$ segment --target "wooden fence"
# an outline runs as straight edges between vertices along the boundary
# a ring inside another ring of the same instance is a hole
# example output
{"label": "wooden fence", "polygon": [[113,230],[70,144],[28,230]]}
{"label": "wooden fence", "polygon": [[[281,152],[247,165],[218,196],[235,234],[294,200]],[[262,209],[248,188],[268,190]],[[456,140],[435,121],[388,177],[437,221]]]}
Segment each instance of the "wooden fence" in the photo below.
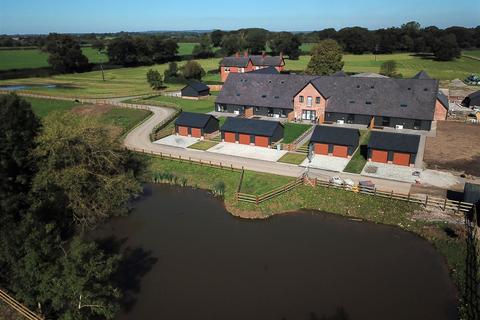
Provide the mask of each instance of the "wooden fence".
{"label": "wooden fence", "polygon": [[148,150],[131,147],[124,147],[128,150],[136,152],[140,152],[146,154],[152,155],[158,157],[162,159],[178,161],[180,162],[215,168],[225,170],[238,172],[242,172],[244,170],[243,166],[242,168],[235,167],[231,164],[228,164],[220,162],[215,162],[202,160],[189,157],[176,156],[171,154],[159,152],[150,151]]}
{"label": "wooden fence", "polygon": [[36,314],[20,303],[13,298],[4,291],[0,289],[0,300],[4,301],[5,303],[27,319],[30,320],[44,320],[44,318]]}
{"label": "wooden fence", "polygon": [[313,130],[314,130],[315,126],[313,126],[307,130],[298,137],[295,141],[290,144],[283,144],[283,150],[290,151],[294,151],[301,147],[300,143],[309,135],[312,134]]}
{"label": "wooden fence", "polygon": [[276,188],[268,192],[261,195],[254,195],[238,192],[236,193],[236,197],[237,201],[241,201],[251,203],[259,204],[263,202],[278,196],[287,192],[291,190],[304,183],[304,177],[302,176],[295,180],[282,186]]}

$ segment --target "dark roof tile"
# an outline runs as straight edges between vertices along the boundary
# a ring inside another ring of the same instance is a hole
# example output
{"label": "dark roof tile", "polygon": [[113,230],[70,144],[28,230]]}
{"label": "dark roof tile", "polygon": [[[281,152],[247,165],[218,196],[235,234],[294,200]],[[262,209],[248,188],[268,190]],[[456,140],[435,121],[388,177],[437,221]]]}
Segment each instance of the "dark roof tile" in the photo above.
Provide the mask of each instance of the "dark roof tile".
{"label": "dark roof tile", "polygon": [[203,128],[207,125],[208,121],[212,118],[216,119],[218,121],[215,117],[211,115],[198,113],[188,112],[182,112],[179,116],[175,121],[175,125],[176,125],[199,128]]}
{"label": "dark roof tile", "polygon": [[283,125],[281,123],[276,121],[258,120],[249,119],[232,117],[228,117],[225,122],[221,127],[221,131],[225,131],[257,135],[273,137],[275,131],[278,127]]}
{"label": "dark roof tile", "polygon": [[360,133],[358,129],[330,126],[316,126],[310,140],[312,142],[326,143],[333,144],[352,146],[358,146]]}
{"label": "dark roof tile", "polygon": [[411,153],[417,154],[420,139],[420,135],[405,134],[389,132],[372,131],[370,139],[368,144],[368,148],[392,151]]}

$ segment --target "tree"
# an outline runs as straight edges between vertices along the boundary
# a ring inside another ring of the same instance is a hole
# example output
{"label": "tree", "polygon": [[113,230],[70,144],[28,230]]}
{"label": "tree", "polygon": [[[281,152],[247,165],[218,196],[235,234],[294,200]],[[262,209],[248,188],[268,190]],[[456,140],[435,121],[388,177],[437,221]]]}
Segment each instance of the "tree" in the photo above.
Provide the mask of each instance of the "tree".
{"label": "tree", "polygon": [[437,39],[434,47],[433,52],[435,56],[438,60],[444,61],[448,61],[460,57],[461,51],[457,43],[456,38],[454,34],[447,34]]}
{"label": "tree", "polygon": [[109,58],[110,63],[115,64],[126,66],[134,66],[139,64],[136,45],[131,37],[120,37],[112,40],[109,45],[107,50],[107,54]]}
{"label": "tree", "polygon": [[176,62],[170,62],[168,67],[164,72],[164,81],[170,83],[179,81],[181,77],[179,76],[178,71],[178,67]]}
{"label": "tree", "polygon": [[208,36],[203,36],[200,40],[199,44],[195,45],[193,49],[192,53],[195,58],[209,58],[214,56],[215,55],[213,51],[212,45]]}
{"label": "tree", "polygon": [[229,34],[231,35],[227,35],[222,39],[221,46],[223,51],[228,55],[230,55],[240,51],[245,48],[246,45],[244,40],[237,34]]}
{"label": "tree", "polygon": [[55,113],[44,118],[44,130],[36,141],[38,145],[35,150],[39,171],[34,179],[33,192],[38,203],[37,207],[55,208],[59,206],[65,208],[62,218],[69,217],[71,221],[84,227],[91,227],[108,218],[126,213],[128,201],[142,189],[136,179],[136,174],[128,165],[129,154],[120,147],[118,139],[118,132],[111,127],[100,124],[97,120],[87,117],[73,117],[68,113]]}
{"label": "tree", "polygon": [[46,39],[46,44],[43,49],[49,54],[48,62],[54,71],[62,73],[75,72],[80,72],[87,71],[90,66],[87,57],[83,54],[79,43],[72,37],[68,35],[53,34],[48,35]]}
{"label": "tree", "polygon": [[245,47],[253,54],[257,54],[261,53],[266,50],[265,49],[266,44],[267,40],[268,31],[267,31],[263,29],[258,29],[254,28],[256,29],[247,29],[246,31],[245,42]]}
{"label": "tree", "polygon": [[105,48],[105,42],[100,39],[95,39],[92,44],[92,48],[98,51],[98,52],[102,52]]}
{"label": "tree", "polygon": [[202,77],[206,74],[204,70],[199,63],[193,60],[189,60],[182,68],[182,72],[185,79],[192,79],[201,80]]}
{"label": "tree", "polygon": [[373,36],[368,29],[359,27],[354,27],[350,28],[346,28],[342,29],[338,32],[338,37],[340,41],[343,45],[346,52],[350,52],[356,54],[362,54],[373,49],[374,45],[373,44],[374,41]]}
{"label": "tree", "polygon": [[310,61],[307,66],[306,73],[314,75],[329,75],[341,70],[342,70],[344,63],[342,60],[342,52],[341,48],[335,40],[328,39],[321,41],[312,48],[312,56]]}
{"label": "tree", "polygon": [[269,44],[273,54],[278,54],[282,53],[289,56],[290,59],[295,60],[300,56],[300,51],[299,46],[300,48],[301,43],[298,37],[289,32],[281,32],[274,35]]}
{"label": "tree", "polygon": [[146,78],[147,76],[147,81],[152,89],[157,90],[161,89],[163,86],[163,80],[161,74],[156,70],[150,69],[147,73]]}
{"label": "tree", "polygon": [[222,39],[225,33],[223,31],[219,30],[214,30],[210,35],[210,39],[213,46],[213,47],[217,47],[221,46]]}
{"label": "tree", "polygon": [[396,61],[392,60],[388,60],[388,61],[383,62],[380,68],[380,74],[390,77],[392,77],[396,76],[397,72],[397,65]]}

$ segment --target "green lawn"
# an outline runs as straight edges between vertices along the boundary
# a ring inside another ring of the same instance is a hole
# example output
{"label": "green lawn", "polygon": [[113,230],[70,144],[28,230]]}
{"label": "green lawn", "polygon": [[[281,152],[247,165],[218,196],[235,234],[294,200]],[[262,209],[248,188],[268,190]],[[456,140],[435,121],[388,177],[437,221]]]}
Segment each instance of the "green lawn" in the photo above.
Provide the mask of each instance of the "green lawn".
{"label": "green lawn", "polygon": [[197,43],[178,43],[179,48],[178,53],[178,55],[182,56],[187,55],[191,55],[193,50],[193,49]]}
{"label": "green lawn", "polygon": [[196,100],[177,98],[179,97],[157,96],[152,97],[139,100],[133,100],[130,102],[134,103],[149,104],[165,106],[176,108],[180,108],[184,111],[192,112],[205,113],[210,112],[214,110],[214,103],[215,97],[213,96],[203,99]]}
{"label": "green lawn", "polygon": [[293,164],[298,165],[302,163],[305,159],[307,155],[298,153],[288,152],[277,161],[279,162]]}
{"label": "green lawn", "polygon": [[260,195],[270,191],[287,183],[293,181],[293,178],[289,177],[275,175],[263,173],[256,172],[246,171],[244,175],[243,184],[242,182],[241,192],[249,194]]}
{"label": "green lawn", "polygon": [[282,143],[288,144],[293,142],[306,131],[311,127],[311,125],[292,123],[289,122],[284,124],[284,137]]}
{"label": "green lawn", "polygon": [[151,112],[147,110],[137,109],[114,108],[99,116],[102,123],[110,124],[121,128],[124,133],[128,132],[138,124],[151,115]]}
{"label": "green lawn", "polygon": [[188,147],[189,148],[199,150],[207,150],[218,144],[218,142],[208,141],[200,141]]}
{"label": "green lawn", "polygon": [[[345,63],[344,71],[349,72],[371,72],[378,73],[383,62],[389,60],[394,60],[397,62],[398,70],[404,77],[411,77],[421,70],[426,70],[431,77],[441,80],[452,80],[456,78],[462,79],[473,73],[480,73],[480,61],[462,57],[453,61],[444,62],[416,56],[406,53],[400,53],[396,54],[384,54],[378,55],[368,54],[358,55],[346,54],[342,57]],[[286,60],[286,70],[296,70],[300,71],[305,70],[306,66],[310,60],[310,56],[301,56],[299,60]]]}
{"label": "green lawn", "polygon": [[344,172],[357,173],[361,173],[367,161],[367,145],[371,135],[371,131],[367,130],[361,130],[361,135],[359,143],[359,147],[356,151],[347,165],[344,170]]}
{"label": "green lawn", "polygon": [[[122,68],[109,70],[105,70],[105,81],[103,81],[101,71],[94,71],[83,73],[59,75],[49,77],[37,78],[31,78],[4,80],[0,81],[0,85],[29,84],[60,84],[64,86],[59,88],[33,88],[29,90],[36,93],[74,97],[93,97],[102,98],[123,96],[146,95],[155,93],[149,86],[146,81],[146,74],[149,69],[157,70],[162,74],[168,66],[168,63],[150,66],[146,66],[131,68]],[[213,71],[218,70],[219,58],[198,60],[202,66],[207,71]],[[219,81],[219,73],[210,73],[204,77],[203,81]],[[168,84],[168,90],[180,90],[185,84]],[[178,62],[179,67],[183,65],[186,61]]]}
{"label": "green lawn", "polygon": [[[21,69],[30,68],[49,67],[47,60],[48,58],[48,54],[38,49],[17,49],[15,50],[0,50],[0,70]],[[83,47],[82,50],[87,57],[91,63],[108,62],[108,57],[103,53],[98,53],[98,51],[92,48],[88,47]]]}
{"label": "green lawn", "polygon": [[77,106],[82,105],[73,101],[68,101],[54,100],[34,98],[28,97],[24,97],[24,99],[31,103],[33,111],[38,117],[43,118],[49,114],[54,111],[67,111]]}

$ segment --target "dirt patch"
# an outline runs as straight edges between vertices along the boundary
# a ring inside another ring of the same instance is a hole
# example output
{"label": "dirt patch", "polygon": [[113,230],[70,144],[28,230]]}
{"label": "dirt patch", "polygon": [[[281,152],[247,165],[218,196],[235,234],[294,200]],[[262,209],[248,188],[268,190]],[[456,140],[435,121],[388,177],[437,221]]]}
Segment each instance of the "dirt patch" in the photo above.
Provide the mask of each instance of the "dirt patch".
{"label": "dirt patch", "polygon": [[74,108],[72,110],[73,113],[80,115],[88,116],[93,115],[100,115],[106,113],[112,109],[114,108],[114,107],[110,105],[105,105],[99,104],[97,105],[81,105]]}
{"label": "dirt patch", "polygon": [[439,121],[437,124],[437,133],[436,137],[428,137],[426,143],[424,161],[430,169],[440,169],[458,172],[474,176],[480,177],[480,146],[479,142],[480,132],[480,127],[479,125],[447,121]]}

